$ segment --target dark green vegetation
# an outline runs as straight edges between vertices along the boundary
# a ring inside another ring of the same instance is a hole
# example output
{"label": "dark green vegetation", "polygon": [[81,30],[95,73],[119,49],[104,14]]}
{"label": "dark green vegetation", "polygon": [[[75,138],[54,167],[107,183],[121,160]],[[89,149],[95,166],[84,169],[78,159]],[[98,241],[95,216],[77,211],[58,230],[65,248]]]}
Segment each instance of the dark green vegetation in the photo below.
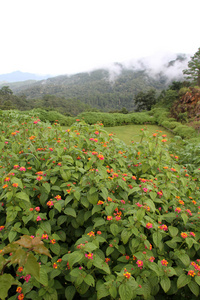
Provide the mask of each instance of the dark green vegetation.
{"label": "dark green vegetation", "polygon": [[27,299],[39,300],[86,299],[90,300],[105,299],[129,300],[180,299],[198,299],[200,280],[199,272],[200,242],[200,229],[199,208],[200,204],[199,175],[199,161],[191,161],[189,170],[186,167],[189,157],[193,156],[189,143],[183,142],[180,137],[176,137],[176,149],[180,156],[166,142],[166,138],[157,132],[152,136],[145,130],[141,132],[141,142],[128,146],[113,136],[109,136],[100,124],[92,125],[77,121],[65,131],[59,126],[41,122],[34,112],[23,114],[11,111],[1,111],[0,122],[1,128],[0,145],[1,151],[0,166],[0,177],[1,181],[0,194],[0,299],[14,300],[20,295]]}
{"label": "dark green vegetation", "polygon": [[188,76],[186,77],[190,80],[191,80],[200,87],[200,47],[197,52],[191,58],[191,59],[188,64],[188,67],[185,71],[184,69],[183,73]]}
{"label": "dark green vegetation", "polygon": [[[129,69],[119,64],[116,64],[117,72],[110,70],[101,69],[88,73],[82,73],[69,76],[59,76],[45,80],[33,82],[29,81],[9,83],[9,88],[14,92],[16,96],[12,95],[5,101],[1,96],[0,103],[2,109],[8,109],[13,108],[23,110],[27,110],[40,107],[49,110],[56,110],[64,114],[74,116],[84,111],[95,110],[118,112],[126,113],[135,110],[150,109],[153,104],[155,104],[157,98],[162,90],[167,88],[174,78],[169,78],[162,72],[155,74],[141,64],[140,69],[135,68]],[[186,59],[184,56],[179,55],[175,60],[168,63],[167,69],[169,72],[173,65]],[[149,98],[149,101],[145,102],[145,106],[141,106],[135,97],[142,92],[142,96]],[[150,102],[151,95],[151,104]]]}

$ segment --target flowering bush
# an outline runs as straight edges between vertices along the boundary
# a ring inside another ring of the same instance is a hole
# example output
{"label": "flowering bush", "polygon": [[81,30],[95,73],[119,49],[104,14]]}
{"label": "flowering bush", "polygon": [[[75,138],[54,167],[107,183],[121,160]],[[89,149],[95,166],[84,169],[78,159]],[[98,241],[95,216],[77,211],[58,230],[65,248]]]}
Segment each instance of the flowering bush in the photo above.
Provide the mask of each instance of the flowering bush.
{"label": "flowering bush", "polygon": [[1,186],[0,191],[0,299],[75,299],[155,299],[172,299],[175,295],[181,299],[193,295],[194,299],[199,296],[200,274],[200,227],[199,178],[190,175],[189,171],[179,163],[175,153],[170,155],[167,142],[163,142],[162,134],[158,132],[143,143],[143,136],[149,137],[146,130],[141,131],[141,142],[128,146],[106,133],[100,124],[90,126],[79,120],[65,132],[58,124],[51,126],[27,115],[19,116],[11,111],[2,113],[0,145],[1,152],[0,165]]}

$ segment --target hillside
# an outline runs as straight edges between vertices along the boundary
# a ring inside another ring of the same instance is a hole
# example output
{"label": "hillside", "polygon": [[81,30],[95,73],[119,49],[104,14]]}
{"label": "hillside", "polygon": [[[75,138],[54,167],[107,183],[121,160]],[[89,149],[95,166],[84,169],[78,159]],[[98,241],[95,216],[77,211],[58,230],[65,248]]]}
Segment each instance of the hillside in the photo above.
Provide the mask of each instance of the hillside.
{"label": "hillside", "polygon": [[184,55],[178,55],[173,59],[166,61],[156,69],[151,66],[145,61],[141,60],[134,64],[126,66],[118,63],[113,64],[110,68],[95,70],[91,72],[80,73],[73,75],[62,75],[38,81],[33,81],[14,83],[9,84],[9,86],[17,96],[24,95],[28,99],[42,99],[48,95],[52,95],[56,96],[55,98],[62,98],[72,101],[78,100],[84,104],[96,109],[99,109],[104,111],[119,110],[124,107],[128,110],[134,110],[134,96],[138,94],[141,91],[145,92],[152,88],[158,91],[165,89],[173,80],[182,79],[180,69],[185,67],[188,58]]}

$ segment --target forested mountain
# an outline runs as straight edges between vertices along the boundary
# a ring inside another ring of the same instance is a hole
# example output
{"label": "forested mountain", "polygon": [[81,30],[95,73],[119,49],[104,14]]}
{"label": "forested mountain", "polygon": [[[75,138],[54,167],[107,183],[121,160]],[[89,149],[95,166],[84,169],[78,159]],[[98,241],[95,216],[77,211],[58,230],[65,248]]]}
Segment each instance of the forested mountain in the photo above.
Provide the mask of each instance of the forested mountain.
{"label": "forested mountain", "polygon": [[141,91],[146,92],[151,89],[154,89],[159,92],[167,87],[173,80],[180,79],[175,71],[177,63],[184,65],[186,64],[187,57],[183,55],[177,55],[175,59],[169,61],[164,65],[159,67],[159,70],[153,70],[142,61],[138,61],[136,66],[125,66],[118,63],[114,64],[110,69],[101,69],[86,73],[81,73],[73,75],[63,75],[38,81],[32,81],[7,84],[16,96],[22,96],[26,98],[32,107],[36,100],[40,107],[57,107],[60,111],[60,107],[68,105],[82,105],[83,110],[87,108],[91,108],[106,111],[115,111],[125,108],[130,111],[135,109],[134,98]]}

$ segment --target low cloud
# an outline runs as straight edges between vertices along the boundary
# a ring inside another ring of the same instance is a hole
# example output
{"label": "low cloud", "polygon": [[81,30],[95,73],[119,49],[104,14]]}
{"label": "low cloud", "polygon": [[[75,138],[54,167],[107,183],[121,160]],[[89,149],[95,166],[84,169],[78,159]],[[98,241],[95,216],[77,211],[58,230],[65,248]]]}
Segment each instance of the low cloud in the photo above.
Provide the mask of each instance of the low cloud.
{"label": "low cloud", "polygon": [[105,67],[109,72],[109,80],[114,81],[121,73],[123,69],[129,69],[137,71],[138,70],[146,70],[147,74],[156,78],[162,75],[166,76],[169,80],[179,80],[183,79],[183,70],[187,68],[188,62],[190,59],[191,55],[187,54],[164,53],[158,53],[151,56],[145,57],[139,59],[135,59],[119,63],[115,63],[108,65]]}

